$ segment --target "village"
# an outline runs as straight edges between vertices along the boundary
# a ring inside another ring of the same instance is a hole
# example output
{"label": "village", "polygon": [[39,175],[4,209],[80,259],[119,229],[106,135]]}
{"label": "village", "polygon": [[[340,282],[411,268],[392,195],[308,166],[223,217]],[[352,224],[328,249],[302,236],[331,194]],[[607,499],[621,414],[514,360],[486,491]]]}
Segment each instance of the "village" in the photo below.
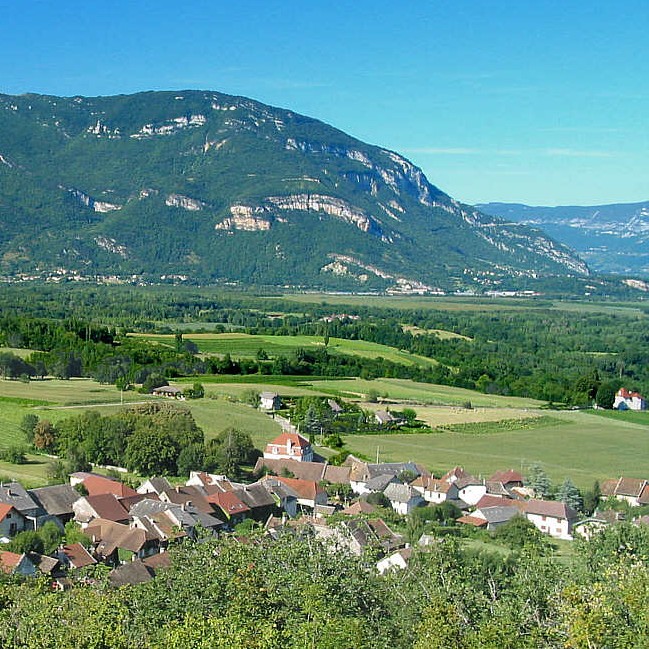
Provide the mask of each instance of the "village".
{"label": "village", "polygon": [[[435,476],[417,462],[373,463],[349,455],[341,465],[331,464],[318,455],[310,441],[290,426],[268,444],[253,470],[256,481],[244,484],[224,476],[193,470],[184,484],[173,484],[165,477],[151,476],[134,489],[114,477],[91,472],[70,473],[68,483],[26,490],[18,481],[0,485],[0,540],[5,543],[28,536],[31,541],[40,530],[59,531],[61,542],[49,554],[32,544],[22,552],[0,551],[0,569],[7,574],[26,576],[44,574],[51,578],[52,589],[69,588],[83,569],[100,563],[109,567],[109,582],[115,586],[147,582],[169,565],[169,546],[210,536],[232,535],[240,539],[244,530],[256,529],[274,539],[285,533],[308,533],[331,544],[337,550],[359,555],[372,550],[378,573],[406,567],[414,547],[433,546],[439,540],[430,534],[408,535],[394,531],[382,512],[390,512],[390,518],[408,520],[416,510],[433,513],[436,506],[454,507],[459,514],[448,523],[492,532],[514,520],[525,519],[544,535],[567,542],[577,537],[588,539],[600,529],[625,519],[616,509],[598,509],[587,518],[565,502],[540,498],[520,472],[507,467],[486,478],[477,478],[457,465],[442,476]],[[618,477],[601,484],[601,498],[623,502],[632,508],[649,504],[649,479]],[[631,517],[633,523],[649,525],[649,516]],[[272,409],[275,395],[265,394],[267,408]]]}

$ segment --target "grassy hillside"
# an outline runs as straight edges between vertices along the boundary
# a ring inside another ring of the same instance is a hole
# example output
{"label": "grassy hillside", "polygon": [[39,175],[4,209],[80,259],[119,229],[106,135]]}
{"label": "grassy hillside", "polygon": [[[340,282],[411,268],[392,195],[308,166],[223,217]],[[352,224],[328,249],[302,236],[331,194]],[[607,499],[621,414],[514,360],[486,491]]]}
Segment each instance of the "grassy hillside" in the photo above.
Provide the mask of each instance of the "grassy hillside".
{"label": "grassy hillside", "polygon": [[[415,460],[440,473],[455,465],[464,465],[469,471],[485,476],[498,469],[510,467],[524,470],[531,462],[541,462],[555,483],[569,476],[581,487],[589,487],[594,480],[624,475],[641,477],[646,475],[646,459],[649,455],[649,417],[646,413],[554,412],[539,409],[540,403],[534,400],[483,394],[467,390],[395,379],[362,380],[358,379],[316,380],[310,378],[249,376],[245,377],[215,377],[215,381],[204,380],[206,398],[177,404],[189,408],[208,439],[231,425],[249,433],[260,449],[281,430],[271,418],[239,401],[248,390],[272,390],[284,396],[323,395],[347,398],[368,409],[414,407],[419,418],[432,427],[487,422],[483,428],[474,426],[464,433],[441,431],[425,434],[350,435],[344,438],[348,449],[375,459],[378,450],[381,461]],[[0,380],[0,448],[25,442],[19,427],[22,418],[28,411],[55,422],[89,408],[98,408],[104,415],[120,409],[120,393],[112,386],[100,385],[90,379],[53,380],[24,382]],[[48,460],[42,456],[29,456],[30,464],[19,466],[0,463],[0,476],[17,478],[35,485],[44,483]],[[125,404],[154,398],[132,392],[122,394]],[[498,422],[520,420],[522,427],[500,431]],[[364,398],[371,389],[381,395],[381,404],[368,404]],[[529,423],[540,417],[545,417],[543,426],[529,428]],[[473,404],[471,410],[462,406],[469,401]]]}
{"label": "grassy hillside", "polygon": [[[200,353],[222,355],[228,353],[234,358],[254,358],[260,350],[264,350],[269,356],[288,355],[300,348],[306,349],[314,347],[322,348],[324,344],[322,336],[295,336],[253,335],[241,333],[225,333],[217,334],[204,333],[200,334],[185,334],[184,340],[197,343]],[[385,345],[359,340],[351,340],[331,338],[327,346],[327,351],[332,354],[341,353],[369,358],[382,358],[397,363],[429,367],[437,363],[432,359],[401,351]],[[174,345],[174,335],[131,334],[161,344]]]}
{"label": "grassy hillside", "polygon": [[499,469],[512,468],[524,471],[531,463],[540,462],[554,483],[560,483],[568,476],[580,487],[590,487],[595,479],[601,480],[622,475],[645,478],[647,471],[646,459],[649,455],[649,425],[632,424],[621,420],[605,420],[588,412],[552,413],[561,423],[535,430],[525,430],[479,435],[441,432],[423,435],[348,436],[346,440],[349,450],[375,458],[378,447],[381,461],[399,461],[412,460],[421,462],[436,472],[442,473],[452,466],[461,465],[477,475],[487,476]]}

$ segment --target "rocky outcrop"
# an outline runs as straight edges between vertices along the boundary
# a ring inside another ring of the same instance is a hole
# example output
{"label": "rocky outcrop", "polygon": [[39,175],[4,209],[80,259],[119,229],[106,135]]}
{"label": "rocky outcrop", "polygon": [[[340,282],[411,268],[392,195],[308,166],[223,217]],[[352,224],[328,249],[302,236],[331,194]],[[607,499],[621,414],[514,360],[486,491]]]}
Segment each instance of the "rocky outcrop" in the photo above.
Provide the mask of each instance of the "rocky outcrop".
{"label": "rocky outcrop", "polygon": [[385,234],[379,221],[362,210],[339,198],[318,194],[304,194],[281,196],[274,196],[266,197],[258,206],[242,205],[238,204],[230,207],[231,217],[226,218],[215,226],[217,230],[270,230],[272,220],[282,222],[277,212],[320,212],[339,219],[355,226],[361,230],[389,242],[391,238]]}
{"label": "rocky outcrop", "polygon": [[214,229],[228,231],[236,230],[249,231],[266,231],[270,229],[271,225],[268,213],[261,207],[254,208],[249,206],[237,205],[230,206],[231,217],[227,217],[221,222],[217,224]]}
{"label": "rocky outcrop", "polygon": [[79,203],[92,209],[96,212],[101,213],[105,213],[115,211],[121,209],[122,206],[104,201],[100,201],[96,200],[84,192],[75,188],[67,190],[79,201]]}
{"label": "rocky outcrop", "polygon": [[117,243],[115,239],[110,238],[103,236],[99,236],[95,238],[95,242],[97,246],[107,251],[120,256],[123,258],[127,258],[127,248],[124,246]]}
{"label": "rocky outcrop", "polygon": [[191,127],[201,127],[207,123],[207,118],[201,114],[195,114],[197,115],[181,116],[167,120],[160,124],[148,123],[141,127],[137,132],[130,135],[131,138],[138,139],[146,138],[154,136],[161,136],[170,135],[177,131]]}
{"label": "rocky outcrop", "polygon": [[179,194],[170,194],[165,200],[165,204],[170,207],[175,207],[184,209],[190,211],[200,211],[207,206],[203,201]]}

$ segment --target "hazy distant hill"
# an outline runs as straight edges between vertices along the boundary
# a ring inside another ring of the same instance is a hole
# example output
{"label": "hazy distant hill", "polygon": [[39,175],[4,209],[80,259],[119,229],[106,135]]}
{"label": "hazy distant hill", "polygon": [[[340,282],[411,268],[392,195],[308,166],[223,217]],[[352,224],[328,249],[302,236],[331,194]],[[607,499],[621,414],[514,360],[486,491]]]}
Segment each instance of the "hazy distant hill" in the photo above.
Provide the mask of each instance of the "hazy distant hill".
{"label": "hazy distant hill", "polygon": [[429,183],[421,171],[398,154],[361,142],[322,122],[247,99],[204,91],[182,91],[95,98],[0,95],[0,274],[65,272],[83,275],[137,275],[153,280],[178,274],[198,281],[221,281],[349,289],[426,286],[449,288],[497,284],[500,278],[558,274],[587,274],[587,267],[574,253],[536,229],[496,219],[457,202]]}
{"label": "hazy distant hill", "polygon": [[522,223],[542,228],[548,234],[577,251],[594,271],[642,275],[649,275],[649,201],[641,203],[604,205],[587,207],[534,207],[520,204],[492,203],[475,206],[484,212]]}

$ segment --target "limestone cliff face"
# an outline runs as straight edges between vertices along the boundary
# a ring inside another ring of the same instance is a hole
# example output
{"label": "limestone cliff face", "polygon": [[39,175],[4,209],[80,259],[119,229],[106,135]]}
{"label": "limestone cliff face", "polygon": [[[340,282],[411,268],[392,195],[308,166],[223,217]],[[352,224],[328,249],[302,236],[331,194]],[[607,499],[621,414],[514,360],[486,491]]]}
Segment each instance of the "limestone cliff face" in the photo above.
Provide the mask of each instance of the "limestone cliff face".
{"label": "limestone cliff face", "polygon": [[121,206],[104,201],[100,201],[93,198],[87,194],[77,189],[70,189],[69,192],[83,205],[90,208],[96,212],[103,213],[119,210]]}
{"label": "limestone cliff face", "polygon": [[205,203],[197,199],[178,194],[171,194],[165,199],[165,204],[170,207],[177,207],[191,211],[200,211],[206,207]]}
{"label": "limestone cliff face", "polygon": [[362,231],[387,240],[380,222],[360,209],[339,198],[318,194],[292,194],[285,196],[269,196],[262,200],[260,205],[255,206],[245,205],[234,205],[230,207],[231,216],[226,218],[215,226],[217,230],[266,230],[270,229],[272,221],[284,221],[276,216],[281,212],[307,212],[322,213],[336,218],[353,225]]}

